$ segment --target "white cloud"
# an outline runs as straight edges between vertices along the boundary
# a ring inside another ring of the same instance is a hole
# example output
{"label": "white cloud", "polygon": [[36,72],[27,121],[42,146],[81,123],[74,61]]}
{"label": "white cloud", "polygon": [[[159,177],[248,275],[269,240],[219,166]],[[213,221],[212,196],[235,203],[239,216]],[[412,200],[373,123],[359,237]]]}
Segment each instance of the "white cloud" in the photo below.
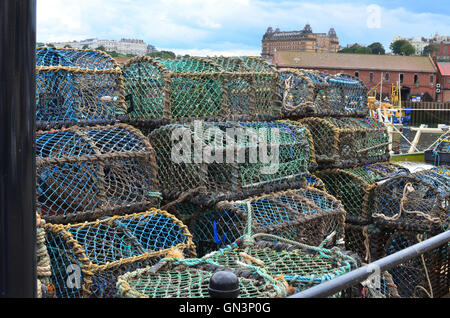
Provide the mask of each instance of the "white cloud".
{"label": "white cloud", "polygon": [[411,12],[404,8],[391,9],[381,8],[380,28],[368,28],[369,15],[366,4],[351,2],[338,4],[334,1],[327,3],[316,3],[312,0],[306,1],[285,1],[275,2],[259,0],[154,0],[150,1],[138,0],[79,0],[75,1],[59,0],[38,0],[38,41],[45,42],[49,41],[76,40],[92,37],[119,39],[123,37],[140,38],[156,46],[206,54],[210,52],[260,52],[262,36],[268,26],[277,27],[283,30],[299,30],[309,21],[315,32],[327,32],[331,26],[336,29],[342,45],[353,43],[369,44],[375,41],[380,41],[388,47],[390,42],[395,35],[408,36],[429,36],[438,30],[442,34],[450,34],[449,16],[441,14],[419,13]]}
{"label": "white cloud", "polygon": [[182,55],[201,56],[205,57],[208,56],[260,56],[260,49],[246,50],[241,49],[229,50],[202,49],[179,49],[167,48],[163,50],[171,51],[178,55]]}

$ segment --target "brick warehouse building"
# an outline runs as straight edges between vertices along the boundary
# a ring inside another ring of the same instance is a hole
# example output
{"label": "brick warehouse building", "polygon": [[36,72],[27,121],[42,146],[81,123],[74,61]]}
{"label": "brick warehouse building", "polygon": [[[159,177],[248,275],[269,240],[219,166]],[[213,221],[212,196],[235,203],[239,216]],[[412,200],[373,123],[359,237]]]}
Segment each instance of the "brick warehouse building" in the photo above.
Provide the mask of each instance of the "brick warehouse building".
{"label": "brick warehouse building", "polygon": [[437,66],[431,57],[382,55],[358,54],[324,53],[313,53],[283,50],[280,50],[275,52],[272,62],[278,68],[296,68],[311,69],[331,74],[346,73],[360,78],[368,88],[374,88],[380,93],[380,82],[383,75],[383,95],[386,94],[390,95],[392,84],[396,84],[399,79],[402,87],[402,100],[408,100],[413,96],[422,96],[422,100],[436,100],[436,87],[438,72]]}
{"label": "brick warehouse building", "polygon": [[438,61],[446,61],[450,62],[450,41],[443,41],[439,43],[436,43],[437,48],[437,52],[433,52],[433,54]]}
{"label": "brick warehouse building", "polygon": [[438,99],[442,102],[450,102],[450,62],[438,62],[439,73],[438,78],[438,82],[440,85],[440,93]]}

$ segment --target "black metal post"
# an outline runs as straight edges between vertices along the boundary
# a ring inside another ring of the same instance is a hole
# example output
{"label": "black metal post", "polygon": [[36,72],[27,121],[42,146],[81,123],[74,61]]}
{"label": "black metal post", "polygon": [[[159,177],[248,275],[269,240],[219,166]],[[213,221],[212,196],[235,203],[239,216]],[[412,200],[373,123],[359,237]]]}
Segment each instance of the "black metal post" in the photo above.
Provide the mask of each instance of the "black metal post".
{"label": "black metal post", "polygon": [[36,43],[36,0],[0,0],[0,7],[0,297],[17,298],[30,298],[36,296],[36,253],[35,178],[35,65]]}
{"label": "black metal post", "polygon": [[313,287],[290,297],[291,298],[324,298],[335,294],[367,279],[373,274],[376,269],[381,273],[431,250],[450,242],[450,231],[447,231],[427,240],[397,252],[351,272],[338,277],[332,280]]}

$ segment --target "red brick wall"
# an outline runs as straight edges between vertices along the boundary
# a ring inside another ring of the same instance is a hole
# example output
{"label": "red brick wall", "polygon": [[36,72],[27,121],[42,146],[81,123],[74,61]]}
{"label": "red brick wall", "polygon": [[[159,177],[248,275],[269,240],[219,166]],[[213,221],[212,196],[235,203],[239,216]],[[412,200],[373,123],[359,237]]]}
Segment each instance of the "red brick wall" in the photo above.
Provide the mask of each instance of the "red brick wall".
{"label": "red brick wall", "polygon": [[[381,73],[383,73],[383,94],[387,93],[390,95],[392,84],[394,84],[398,81],[400,73],[404,74],[402,87],[409,87],[411,90],[411,95],[419,95],[422,93],[428,93],[435,101],[436,97],[436,92],[435,92],[437,80],[437,73],[404,72],[396,72],[389,71],[390,77],[389,82],[386,82],[385,77],[386,71],[354,70],[330,69],[316,68],[314,69],[324,72],[328,72],[329,74],[346,73],[355,76],[355,72],[359,72],[359,77],[365,84],[368,88],[372,88],[376,86],[381,82]],[[414,82],[414,75],[418,74],[418,86],[417,88]],[[370,73],[373,73],[373,82],[370,82]],[[433,74],[433,84],[431,85],[431,80],[430,78]],[[376,92],[380,92],[380,88],[379,85]]]}
{"label": "red brick wall", "polygon": [[438,46],[438,52],[434,53],[439,57],[450,57],[450,43],[439,43]]}

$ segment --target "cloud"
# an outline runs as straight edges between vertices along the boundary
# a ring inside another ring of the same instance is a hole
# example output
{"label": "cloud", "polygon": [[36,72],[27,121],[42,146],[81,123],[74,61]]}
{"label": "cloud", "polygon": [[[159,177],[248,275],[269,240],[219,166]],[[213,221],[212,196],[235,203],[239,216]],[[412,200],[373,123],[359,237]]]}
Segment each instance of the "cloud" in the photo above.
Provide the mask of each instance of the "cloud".
{"label": "cloud", "polygon": [[[311,24],[314,32],[327,32],[333,26],[339,37],[341,45],[353,43],[368,44],[377,41],[381,42],[388,48],[394,36],[429,36],[438,31],[442,34],[450,34],[449,16],[441,13],[427,13],[394,6],[393,2],[388,6],[379,4],[381,16],[379,20],[372,20],[368,8],[372,3],[366,0],[352,2],[332,0],[300,1],[234,0],[155,0],[151,1],[137,0],[79,0],[75,1],[57,0],[38,0],[38,42],[77,40],[93,37],[118,40],[123,37],[143,39],[156,47],[188,52],[228,54],[227,52],[260,52],[262,36],[269,25],[284,30],[300,30],[307,23]],[[379,21],[379,25],[374,26],[370,21]]]}

